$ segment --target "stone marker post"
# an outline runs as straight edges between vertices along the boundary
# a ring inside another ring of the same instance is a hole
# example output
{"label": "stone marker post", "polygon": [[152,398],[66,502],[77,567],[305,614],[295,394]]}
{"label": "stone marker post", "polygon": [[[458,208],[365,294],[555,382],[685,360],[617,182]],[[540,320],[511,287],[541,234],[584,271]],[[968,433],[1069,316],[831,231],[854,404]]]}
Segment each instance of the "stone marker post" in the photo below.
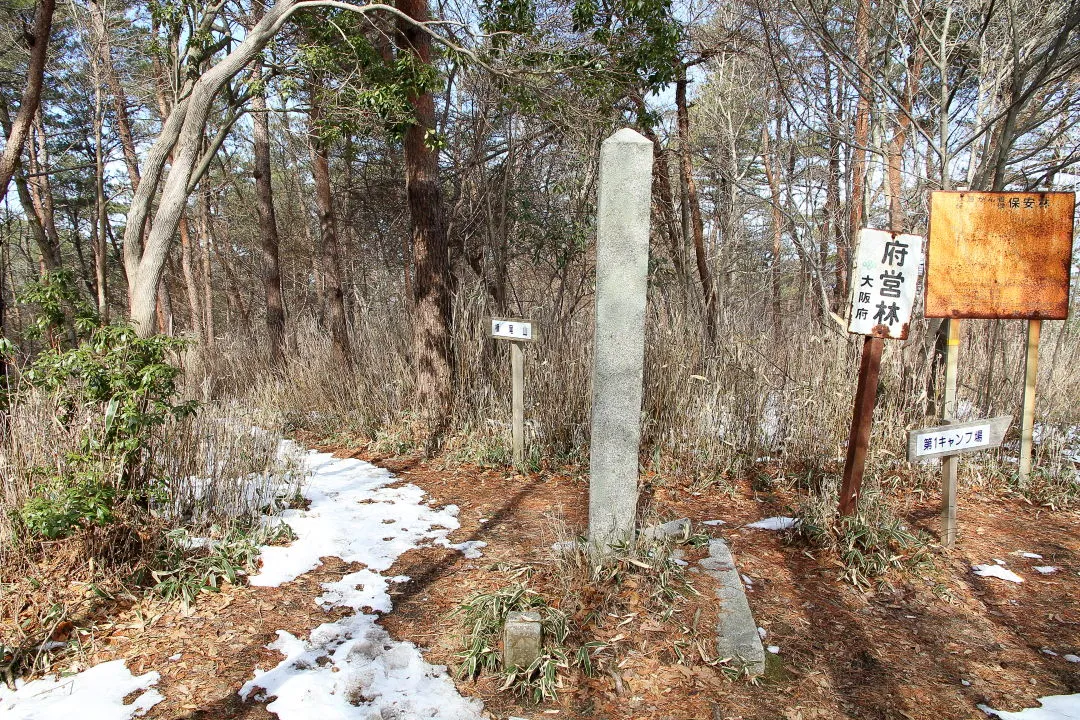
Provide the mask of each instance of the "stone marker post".
{"label": "stone marker post", "polygon": [[590,458],[589,542],[594,551],[607,552],[613,544],[633,542],[637,500],[644,347],[644,329],[650,225],[653,143],[638,133],[625,127],[603,142],[600,161],[596,261],[596,304]]}

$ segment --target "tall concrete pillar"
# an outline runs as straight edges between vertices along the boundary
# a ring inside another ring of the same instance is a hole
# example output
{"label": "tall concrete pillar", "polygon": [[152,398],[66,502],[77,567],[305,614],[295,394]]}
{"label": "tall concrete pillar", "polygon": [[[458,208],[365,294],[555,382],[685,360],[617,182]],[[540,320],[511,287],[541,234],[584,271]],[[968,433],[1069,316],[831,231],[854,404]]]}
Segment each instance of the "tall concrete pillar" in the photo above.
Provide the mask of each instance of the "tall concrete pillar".
{"label": "tall concrete pillar", "polygon": [[638,490],[638,466],[643,375],[644,323],[646,302],[653,153],[653,143],[627,127],[605,140],[601,149],[596,260],[596,299],[590,465],[589,543],[594,549],[605,553],[612,545],[633,542]]}

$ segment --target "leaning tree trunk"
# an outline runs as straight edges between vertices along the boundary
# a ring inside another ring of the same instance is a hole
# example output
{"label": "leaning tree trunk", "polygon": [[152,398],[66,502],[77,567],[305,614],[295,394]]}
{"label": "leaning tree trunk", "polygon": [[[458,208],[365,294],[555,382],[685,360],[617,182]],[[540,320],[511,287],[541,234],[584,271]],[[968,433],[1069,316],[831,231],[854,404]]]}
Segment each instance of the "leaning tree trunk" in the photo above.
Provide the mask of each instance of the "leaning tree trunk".
{"label": "leaning tree trunk", "polygon": [[[414,336],[417,392],[416,403],[429,448],[437,443],[447,428],[452,402],[454,367],[451,337],[451,274],[438,175],[437,151],[428,145],[429,134],[435,131],[434,99],[430,90],[410,94],[409,101],[416,118],[405,134],[404,145],[407,196],[411,219],[415,276],[413,285],[415,317]],[[431,66],[431,38],[410,23],[399,22],[399,49],[421,65]],[[426,22],[429,17],[427,0],[399,0],[397,8],[417,22]]]}
{"label": "leaning tree trunk", "polygon": [[55,0],[41,0],[37,6],[32,27],[26,36],[30,44],[30,61],[27,73],[27,81],[22,96],[20,105],[10,129],[7,133],[7,141],[0,156],[0,197],[4,197],[20,156],[41,98],[44,72],[55,4]]}

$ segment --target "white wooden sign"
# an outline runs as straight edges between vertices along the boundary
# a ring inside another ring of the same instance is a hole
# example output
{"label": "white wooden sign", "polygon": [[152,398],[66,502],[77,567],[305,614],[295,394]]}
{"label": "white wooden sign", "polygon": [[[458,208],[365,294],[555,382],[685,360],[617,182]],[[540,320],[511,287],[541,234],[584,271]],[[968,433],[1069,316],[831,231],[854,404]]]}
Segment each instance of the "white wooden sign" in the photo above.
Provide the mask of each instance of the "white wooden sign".
{"label": "white wooden sign", "polygon": [[851,302],[848,332],[892,339],[906,339],[921,272],[924,265],[924,240],[920,236],[894,233],[889,231],[862,229],[858,237],[851,280]]}
{"label": "white wooden sign", "polygon": [[491,318],[491,337],[494,338],[518,341],[532,341],[534,338],[533,328],[531,322],[515,319]]}
{"label": "white wooden sign", "polygon": [[1002,416],[988,419],[909,431],[908,454],[909,461],[923,460],[946,455],[952,455],[988,449],[1000,446],[1013,416]]}

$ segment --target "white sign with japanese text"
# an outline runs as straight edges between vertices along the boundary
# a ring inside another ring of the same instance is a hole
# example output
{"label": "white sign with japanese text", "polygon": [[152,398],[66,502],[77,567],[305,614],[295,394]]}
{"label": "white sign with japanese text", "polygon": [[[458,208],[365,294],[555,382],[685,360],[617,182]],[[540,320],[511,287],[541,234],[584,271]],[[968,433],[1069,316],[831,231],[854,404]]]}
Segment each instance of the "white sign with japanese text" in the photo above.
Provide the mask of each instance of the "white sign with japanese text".
{"label": "white sign with japanese text", "polygon": [[496,318],[491,318],[491,337],[493,338],[513,340],[518,341],[532,341],[534,338],[533,330],[531,322],[514,319]]}
{"label": "white sign with japanese text", "polygon": [[922,237],[879,230],[864,229],[859,232],[851,281],[851,305],[848,332],[892,339],[906,339],[918,287],[919,276],[924,265],[924,242]]}
{"label": "white sign with japanese text", "polygon": [[990,447],[990,424],[984,424],[960,428],[931,431],[918,435],[915,451],[916,457],[934,454],[947,451],[949,452]]}
{"label": "white sign with japanese text", "polygon": [[999,447],[1002,443],[1012,419],[1011,416],[1001,416],[962,423],[958,423],[909,431],[908,442],[908,460],[914,462],[947,455],[953,455]]}

